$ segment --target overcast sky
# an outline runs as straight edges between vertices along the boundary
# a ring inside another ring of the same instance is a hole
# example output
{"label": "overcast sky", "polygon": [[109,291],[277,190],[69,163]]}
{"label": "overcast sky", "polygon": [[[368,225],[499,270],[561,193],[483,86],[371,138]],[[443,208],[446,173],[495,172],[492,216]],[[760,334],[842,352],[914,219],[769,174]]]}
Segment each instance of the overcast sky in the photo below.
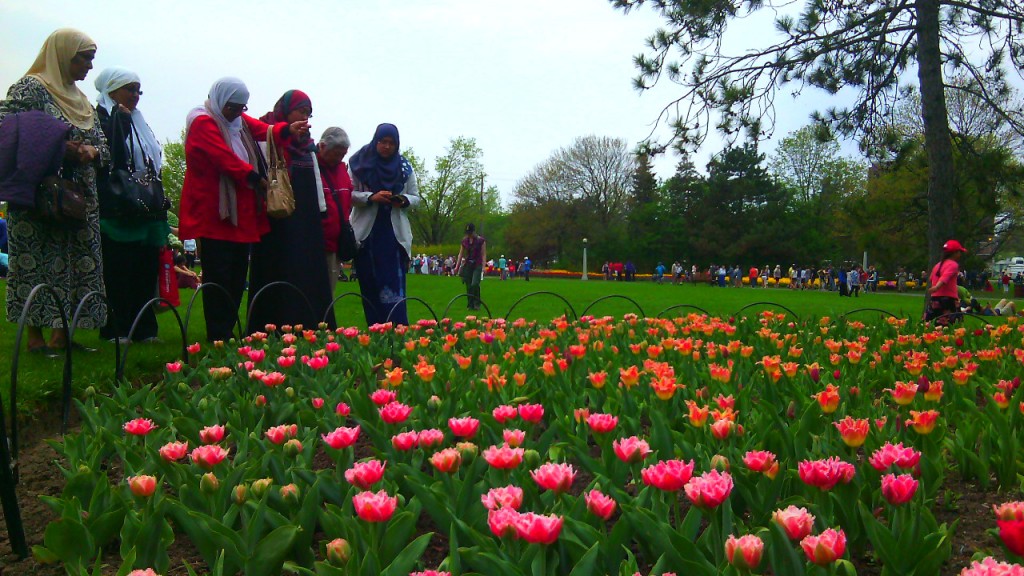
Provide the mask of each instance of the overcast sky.
{"label": "overcast sky", "polygon": [[[55,0],[7,0],[0,4],[0,86],[7,87],[24,74],[50,31],[71,26],[88,33],[99,45],[94,69],[80,87],[95,101],[94,77],[106,66],[125,66],[141,75],[144,94],[139,106],[160,139],[178,139],[187,111],[203,102],[213,81],[222,76],[240,76],[250,87],[249,114],[258,116],[269,110],[284,91],[295,88],[308,92],[314,104],[313,135],[332,125],[348,130],[355,149],[369,141],[377,124],[390,121],[400,128],[402,147],[411,147],[431,166],[454,136],[474,137],[483,151],[488,185],[497,185],[508,203],[516,182],[556,150],[587,134],[625,138],[632,145],[647,137],[660,110],[679,90],[669,83],[641,95],[632,88],[633,56],[643,51],[645,40],[661,23],[647,8],[625,15],[605,0],[402,0],[216,1],[212,0],[63,2]],[[810,91],[800,102],[779,98],[777,138],[807,123],[809,110],[829,104],[823,93]],[[742,21],[736,36],[759,39],[771,33],[770,22]],[[655,168],[660,178],[670,177],[677,159],[671,156],[657,160]],[[696,158],[700,169],[722,144],[713,138]]]}

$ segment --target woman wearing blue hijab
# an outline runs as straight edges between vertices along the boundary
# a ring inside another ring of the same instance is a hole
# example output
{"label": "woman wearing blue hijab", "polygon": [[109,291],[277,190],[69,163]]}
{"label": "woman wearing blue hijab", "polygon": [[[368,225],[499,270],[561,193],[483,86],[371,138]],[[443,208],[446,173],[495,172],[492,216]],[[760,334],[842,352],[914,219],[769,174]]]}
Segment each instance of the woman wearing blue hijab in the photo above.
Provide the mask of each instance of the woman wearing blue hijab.
{"label": "woman wearing blue hijab", "polygon": [[410,163],[400,153],[399,130],[392,124],[382,124],[377,127],[373,140],[352,156],[349,166],[353,182],[351,224],[360,247],[354,260],[361,292],[364,297],[364,311],[368,326],[390,322],[407,325],[405,278],[412,247],[412,231],[406,211],[417,206],[420,201],[414,172]]}

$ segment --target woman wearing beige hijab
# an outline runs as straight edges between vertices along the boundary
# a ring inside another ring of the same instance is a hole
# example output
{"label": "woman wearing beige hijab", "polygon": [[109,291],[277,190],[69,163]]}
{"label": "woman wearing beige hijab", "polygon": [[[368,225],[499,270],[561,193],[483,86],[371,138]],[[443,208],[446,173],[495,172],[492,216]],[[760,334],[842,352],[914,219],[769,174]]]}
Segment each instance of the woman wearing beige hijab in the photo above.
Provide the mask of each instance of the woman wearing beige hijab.
{"label": "woman wearing beige hijab", "polygon": [[[100,231],[96,190],[96,165],[108,163],[107,147],[94,107],[76,84],[87,76],[96,52],[96,44],[84,33],[71,29],[60,29],[50,34],[26,75],[9,88],[6,100],[0,101],[0,121],[9,114],[33,110],[42,111],[65,122],[71,129],[64,159],[63,177],[75,180],[86,190],[87,221],[84,227],[65,229],[40,220],[25,210],[11,208],[9,222],[10,272],[7,291],[7,316],[9,321],[18,322],[28,295],[35,286],[42,283],[50,284],[63,301],[64,315],[70,321],[80,301],[91,291],[104,292],[100,250]],[[66,333],[61,329],[61,308],[49,298],[44,296],[34,301],[27,318],[29,351],[52,356],[67,345]],[[86,304],[80,317],[79,328],[98,329],[106,323],[107,309],[106,304],[92,297]],[[53,328],[49,341],[44,339],[42,328]],[[89,350],[73,343],[76,348]]]}

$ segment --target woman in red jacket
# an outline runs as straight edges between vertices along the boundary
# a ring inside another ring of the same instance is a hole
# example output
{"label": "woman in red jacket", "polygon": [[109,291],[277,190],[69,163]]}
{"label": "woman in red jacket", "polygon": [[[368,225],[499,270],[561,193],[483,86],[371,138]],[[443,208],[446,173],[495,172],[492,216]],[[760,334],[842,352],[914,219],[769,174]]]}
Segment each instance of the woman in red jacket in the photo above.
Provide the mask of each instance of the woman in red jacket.
{"label": "woman in red jacket", "polygon": [[266,182],[262,156],[255,142],[266,140],[267,130],[272,128],[276,139],[282,140],[293,134],[300,136],[308,134],[308,124],[304,119],[290,124],[283,122],[271,126],[246,115],[249,92],[244,83],[236,78],[223,78],[215,82],[204,105],[190,112],[187,119],[185,144],[186,166],[180,209],[180,236],[187,238],[197,238],[202,256],[204,283],[218,284],[228,291],[226,295],[215,287],[203,291],[203,299],[208,341],[226,340],[232,337],[248,269],[250,246],[269,230],[265,206]]}

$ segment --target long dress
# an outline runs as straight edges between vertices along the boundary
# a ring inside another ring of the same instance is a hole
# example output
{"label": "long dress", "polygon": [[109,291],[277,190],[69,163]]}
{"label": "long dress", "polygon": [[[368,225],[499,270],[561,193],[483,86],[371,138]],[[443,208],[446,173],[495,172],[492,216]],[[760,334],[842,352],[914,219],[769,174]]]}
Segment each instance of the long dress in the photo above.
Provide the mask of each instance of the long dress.
{"label": "long dress", "polygon": [[408,325],[407,306],[405,300],[406,273],[409,268],[409,258],[395,234],[391,219],[392,206],[388,204],[379,204],[370,234],[363,242],[358,251],[355,260],[361,294],[366,298],[363,303],[367,326],[389,322],[399,325]]}
{"label": "long dress", "polygon": [[[321,186],[316,180],[312,164],[314,160],[311,153],[293,157],[288,169],[297,204],[294,213],[285,219],[270,219],[270,231],[261,237],[260,242],[253,245],[249,291],[250,320],[248,324],[248,333],[264,330],[268,323],[276,326],[302,324],[305,328],[314,329],[323,320],[332,298],[328,276],[321,218],[318,199]],[[253,300],[263,287],[278,281],[287,282],[295,286],[302,294],[287,286],[271,287],[259,296],[253,308]],[[327,315],[327,322],[332,329],[336,325],[333,312]]]}
{"label": "long dress", "polygon": [[[65,165],[64,176],[78,181],[86,191],[87,220],[85,226],[73,229],[60,228],[36,218],[23,209],[12,208],[9,213],[9,271],[6,304],[7,319],[18,323],[29,294],[36,285],[43,283],[50,284],[62,302],[62,307],[46,294],[37,295],[27,317],[27,326],[58,328],[62,326],[62,308],[69,324],[79,304],[90,292],[104,293],[96,175],[95,165]],[[34,110],[42,111],[66,122],[71,126],[70,138],[97,147],[102,165],[109,164],[109,151],[97,117],[91,129],[85,130],[71,124],[56,105],[52,97],[39,80],[26,76],[11,86],[6,99],[0,103],[0,122],[8,114]],[[77,328],[95,329],[106,325],[107,305],[103,298],[91,297],[84,304]]]}

